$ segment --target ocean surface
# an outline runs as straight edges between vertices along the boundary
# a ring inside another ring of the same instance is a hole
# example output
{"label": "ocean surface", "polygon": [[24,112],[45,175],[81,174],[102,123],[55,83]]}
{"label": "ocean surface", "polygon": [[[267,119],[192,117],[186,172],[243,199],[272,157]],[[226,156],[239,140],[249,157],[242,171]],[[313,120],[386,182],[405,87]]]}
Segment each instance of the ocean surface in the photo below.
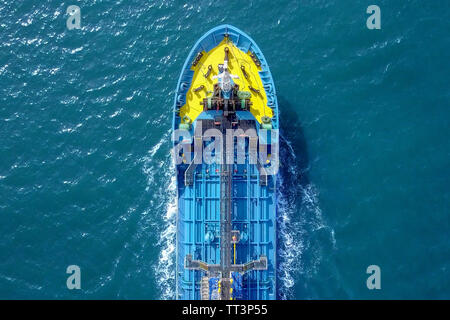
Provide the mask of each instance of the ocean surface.
{"label": "ocean surface", "polygon": [[[450,299],[450,54],[450,2],[446,0],[372,1],[305,0],[301,1],[94,1],[23,1],[1,0],[0,9],[0,299],[174,299],[175,189],[170,150],[173,93],[184,61],[197,39],[212,27],[228,22],[246,32],[258,43],[270,65],[279,98],[282,139],[279,208],[279,299]],[[367,7],[373,3],[381,7],[381,31],[366,28]],[[67,266],[78,265],[81,270],[81,290],[67,290]],[[381,290],[367,290],[367,266],[378,265],[381,270]],[[81,30],[67,30],[68,5],[81,7]]]}

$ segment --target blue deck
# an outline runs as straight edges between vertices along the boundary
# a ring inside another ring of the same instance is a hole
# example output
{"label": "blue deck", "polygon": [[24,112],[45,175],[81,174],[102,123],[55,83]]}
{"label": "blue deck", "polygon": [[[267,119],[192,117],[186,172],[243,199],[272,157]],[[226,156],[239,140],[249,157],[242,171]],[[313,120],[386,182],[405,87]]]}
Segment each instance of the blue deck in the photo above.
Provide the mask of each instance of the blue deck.
{"label": "blue deck", "polygon": [[[276,291],[276,176],[268,176],[267,185],[261,185],[259,172],[256,165],[250,164],[247,153],[245,164],[232,164],[232,211],[232,229],[240,231],[241,239],[236,245],[236,264],[244,264],[263,255],[267,256],[268,265],[266,270],[251,270],[242,276],[242,290],[237,298],[242,299],[276,299]],[[202,270],[186,270],[184,263],[186,255],[190,254],[195,259],[210,264],[220,264],[220,203],[221,199],[220,164],[201,164],[196,167],[192,185],[185,186],[184,175],[186,164],[177,165],[178,210],[177,221],[177,262],[176,285],[177,299],[201,299],[200,287],[202,278],[205,274]],[[177,110],[183,105],[187,89],[181,85],[183,82],[190,83],[192,72],[189,68],[192,60],[202,50],[208,51],[215,47],[227,33],[233,42],[243,51],[253,50],[261,61],[262,70],[260,74],[274,113],[273,128],[278,130],[278,108],[274,84],[266,61],[261,51],[250,37],[236,28],[229,25],[223,25],[210,30],[195,44],[184,65],[178,82],[174,105],[173,127],[177,128],[180,121]],[[256,121],[249,112],[240,112],[237,117],[243,120]],[[214,119],[213,112],[200,114],[199,119]]]}

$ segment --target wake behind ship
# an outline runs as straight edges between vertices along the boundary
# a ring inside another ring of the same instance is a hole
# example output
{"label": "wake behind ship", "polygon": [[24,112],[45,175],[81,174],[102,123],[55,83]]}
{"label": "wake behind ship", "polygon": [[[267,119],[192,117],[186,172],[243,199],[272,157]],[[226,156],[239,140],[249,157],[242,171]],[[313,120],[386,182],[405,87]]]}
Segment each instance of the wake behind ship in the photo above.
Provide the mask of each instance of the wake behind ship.
{"label": "wake behind ship", "polygon": [[176,271],[176,299],[224,300],[237,299],[276,299],[276,214],[277,210],[276,187],[278,163],[278,107],[275,88],[267,62],[258,46],[248,35],[231,25],[222,25],[209,31],[199,39],[191,51],[184,65],[179,79],[175,96],[173,125],[174,135],[174,157],[176,162],[178,210],[177,214]]}

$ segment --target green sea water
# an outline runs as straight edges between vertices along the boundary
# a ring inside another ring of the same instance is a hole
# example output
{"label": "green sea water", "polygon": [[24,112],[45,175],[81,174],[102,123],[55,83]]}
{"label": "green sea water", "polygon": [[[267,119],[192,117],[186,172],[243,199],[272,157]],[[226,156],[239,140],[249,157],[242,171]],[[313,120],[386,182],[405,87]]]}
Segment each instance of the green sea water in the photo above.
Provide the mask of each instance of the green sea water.
{"label": "green sea water", "polygon": [[[212,27],[228,22],[249,34],[260,46],[271,68],[279,100],[282,137],[279,208],[279,297],[290,299],[450,299],[450,168],[450,99],[449,94],[450,2],[445,0],[354,1],[322,0],[286,1],[77,1],[0,1],[0,299],[173,299],[175,290],[174,221],[176,213],[170,143],[173,94],[184,61],[197,39]],[[367,6],[374,4],[381,8],[381,30],[369,30],[366,26]],[[66,267],[77,264],[81,270],[81,290],[67,290]],[[381,272],[381,290],[369,290],[366,285],[368,265],[379,265]],[[71,4],[81,7],[81,30],[68,30],[66,10]]]}

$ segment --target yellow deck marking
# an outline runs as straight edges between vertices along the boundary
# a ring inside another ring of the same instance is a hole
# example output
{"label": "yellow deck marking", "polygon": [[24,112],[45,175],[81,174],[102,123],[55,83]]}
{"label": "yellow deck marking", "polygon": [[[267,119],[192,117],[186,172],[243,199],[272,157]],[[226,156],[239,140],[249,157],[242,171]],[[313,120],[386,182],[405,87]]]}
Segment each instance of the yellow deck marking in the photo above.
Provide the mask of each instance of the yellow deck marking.
{"label": "yellow deck marking", "polygon": [[[239,79],[233,79],[235,83],[239,85],[239,90],[250,92],[252,105],[250,110],[260,124],[263,115],[270,117],[274,116],[271,108],[267,106],[267,97],[260,77],[258,72],[262,69],[257,67],[251,58],[249,52],[245,53],[238,48],[229,40],[224,39],[219,45],[211,50],[207,53],[203,52],[203,56],[200,60],[196,67],[190,67],[195,72],[191,84],[186,96],[186,104],[181,107],[180,112],[181,122],[184,123],[183,119],[186,114],[193,122],[203,110],[203,106],[199,104],[205,98],[212,95],[213,85],[218,81],[211,78],[218,73],[218,64],[223,64],[225,55],[224,48],[229,47],[229,58],[228,67],[231,74],[239,75]],[[212,71],[208,78],[204,77],[208,70],[208,65],[212,65]],[[240,66],[243,65],[249,77],[246,80]],[[255,93],[249,89],[249,86],[259,90],[259,94]],[[193,90],[203,85],[204,89],[194,93]]]}

